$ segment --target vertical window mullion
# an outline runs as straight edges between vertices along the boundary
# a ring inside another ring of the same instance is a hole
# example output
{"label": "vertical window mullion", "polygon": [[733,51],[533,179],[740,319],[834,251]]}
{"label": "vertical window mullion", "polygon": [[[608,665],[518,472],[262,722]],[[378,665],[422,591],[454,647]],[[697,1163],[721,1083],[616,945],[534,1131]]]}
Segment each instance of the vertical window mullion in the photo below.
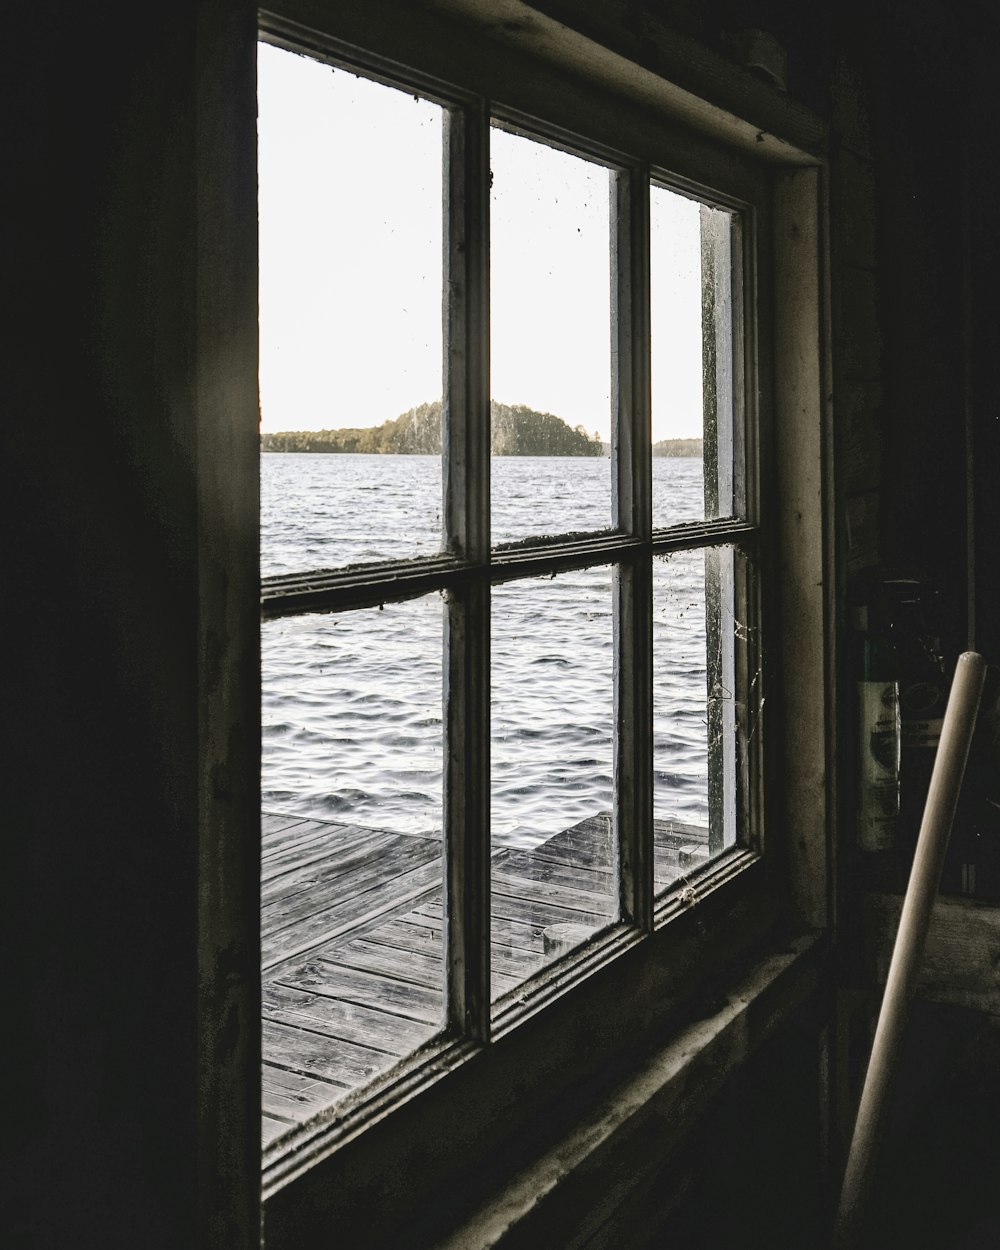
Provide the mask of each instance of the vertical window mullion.
{"label": "vertical window mullion", "polygon": [[[724,516],[733,509],[733,382],[732,217],[701,206],[701,248],[704,476],[705,517]],[[727,594],[733,590],[718,549],[707,549],[705,565],[709,843],[709,856],[720,854],[735,836],[731,824],[735,807],[735,760],[733,623],[726,612]]]}
{"label": "vertical window mullion", "polygon": [[651,442],[649,244],[649,170],[640,166],[613,175],[611,244],[612,258],[612,289],[613,411],[612,420],[613,490],[613,521],[616,529],[643,539],[645,544],[631,561],[617,565],[615,581],[615,809],[619,862],[621,918],[646,930],[652,927],[653,877],[652,780],[652,697]]}
{"label": "vertical window mullion", "polygon": [[444,252],[445,264],[443,450],[445,548],[473,565],[468,578],[448,594],[445,628],[444,717],[445,922],[448,1027],[474,1040],[486,1040],[490,1024],[489,878],[489,556],[490,552],[489,477],[489,114],[483,103],[449,110],[446,118],[444,148]]}
{"label": "vertical window mullion", "polygon": [[[756,301],[755,275],[757,271],[756,248],[758,240],[768,232],[760,217],[760,204],[732,218],[730,279],[732,292],[733,427],[733,512],[759,527],[761,523],[759,456],[760,408],[757,337],[761,314]],[[735,565],[735,602],[747,627],[739,632],[735,650],[735,680],[738,693],[736,750],[735,801],[738,843],[762,851],[764,788],[761,723],[763,706],[761,631],[761,536],[759,532],[755,544],[739,553]]]}

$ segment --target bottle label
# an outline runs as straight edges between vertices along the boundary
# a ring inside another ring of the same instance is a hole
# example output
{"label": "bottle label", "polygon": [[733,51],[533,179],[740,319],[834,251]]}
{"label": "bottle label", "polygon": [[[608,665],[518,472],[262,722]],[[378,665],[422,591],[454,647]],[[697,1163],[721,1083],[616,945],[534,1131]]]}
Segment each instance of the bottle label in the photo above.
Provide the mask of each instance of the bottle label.
{"label": "bottle label", "polygon": [[902,725],[902,744],[905,749],[936,749],[940,741],[943,724],[943,718],[935,718],[922,720],[905,718]]}
{"label": "bottle label", "polygon": [[889,850],[894,842],[899,812],[900,724],[898,683],[894,682],[860,682],[859,687],[859,731],[860,745],[859,824],[858,835],[861,848],[867,851]]}

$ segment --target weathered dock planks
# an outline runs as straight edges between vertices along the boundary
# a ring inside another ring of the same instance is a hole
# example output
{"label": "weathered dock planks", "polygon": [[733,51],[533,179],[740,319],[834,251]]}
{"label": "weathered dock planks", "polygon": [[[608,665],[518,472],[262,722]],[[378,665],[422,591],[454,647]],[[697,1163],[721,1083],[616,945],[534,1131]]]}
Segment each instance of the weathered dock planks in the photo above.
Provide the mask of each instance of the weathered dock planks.
{"label": "weathered dock planks", "polygon": [[[438,839],[369,829],[351,824],[269,814],[262,816],[263,1107],[262,1138],[265,1145],[389,1067],[440,1032],[444,1018],[444,933],[441,844]],[[617,889],[607,816],[596,816],[567,829],[532,850],[502,849],[491,862],[491,975],[493,999],[513,989],[556,957],[563,945],[545,936],[566,933],[582,938],[616,919]],[[659,892],[707,856],[707,829],[658,820],[655,832],[654,879]]]}

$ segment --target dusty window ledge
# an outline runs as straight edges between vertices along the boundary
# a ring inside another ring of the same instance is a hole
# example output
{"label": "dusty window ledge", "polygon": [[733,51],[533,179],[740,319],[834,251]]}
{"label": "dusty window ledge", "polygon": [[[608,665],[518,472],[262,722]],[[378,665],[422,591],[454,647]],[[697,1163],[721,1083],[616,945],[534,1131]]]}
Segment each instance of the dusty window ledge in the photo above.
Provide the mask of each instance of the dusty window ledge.
{"label": "dusty window ledge", "polygon": [[[434,1250],[505,1250],[556,1243],[549,1239],[558,1228],[572,1226],[577,1238],[598,1227],[623,1196],[607,1185],[609,1160],[621,1152],[627,1159],[645,1159],[648,1168],[661,1163],[692,1127],[728,1077],[801,1006],[819,986],[823,935],[809,932],[757,962],[751,971],[731,984],[710,1014],[688,1025],[637,1072],[588,1113],[557,1145],[536,1159]],[[655,1141],[655,1157],[646,1146],[651,1134]],[[641,1176],[630,1171],[630,1182],[640,1183]]]}

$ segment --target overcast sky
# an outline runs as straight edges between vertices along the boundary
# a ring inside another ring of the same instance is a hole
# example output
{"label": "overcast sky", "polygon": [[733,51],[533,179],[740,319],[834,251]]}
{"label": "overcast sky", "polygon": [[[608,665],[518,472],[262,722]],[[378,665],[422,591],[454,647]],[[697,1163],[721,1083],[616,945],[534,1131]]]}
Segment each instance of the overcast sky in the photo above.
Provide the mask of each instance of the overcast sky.
{"label": "overcast sky", "polygon": [[[432,103],[263,44],[259,56],[260,371],[262,427],[265,431],[375,425],[441,393],[442,110]],[[607,439],[610,431],[609,174],[604,167],[495,129],[491,133],[491,386],[493,398],[552,412]],[[701,434],[700,272],[697,203],[654,187],[652,210],[653,438],[690,437]]]}

